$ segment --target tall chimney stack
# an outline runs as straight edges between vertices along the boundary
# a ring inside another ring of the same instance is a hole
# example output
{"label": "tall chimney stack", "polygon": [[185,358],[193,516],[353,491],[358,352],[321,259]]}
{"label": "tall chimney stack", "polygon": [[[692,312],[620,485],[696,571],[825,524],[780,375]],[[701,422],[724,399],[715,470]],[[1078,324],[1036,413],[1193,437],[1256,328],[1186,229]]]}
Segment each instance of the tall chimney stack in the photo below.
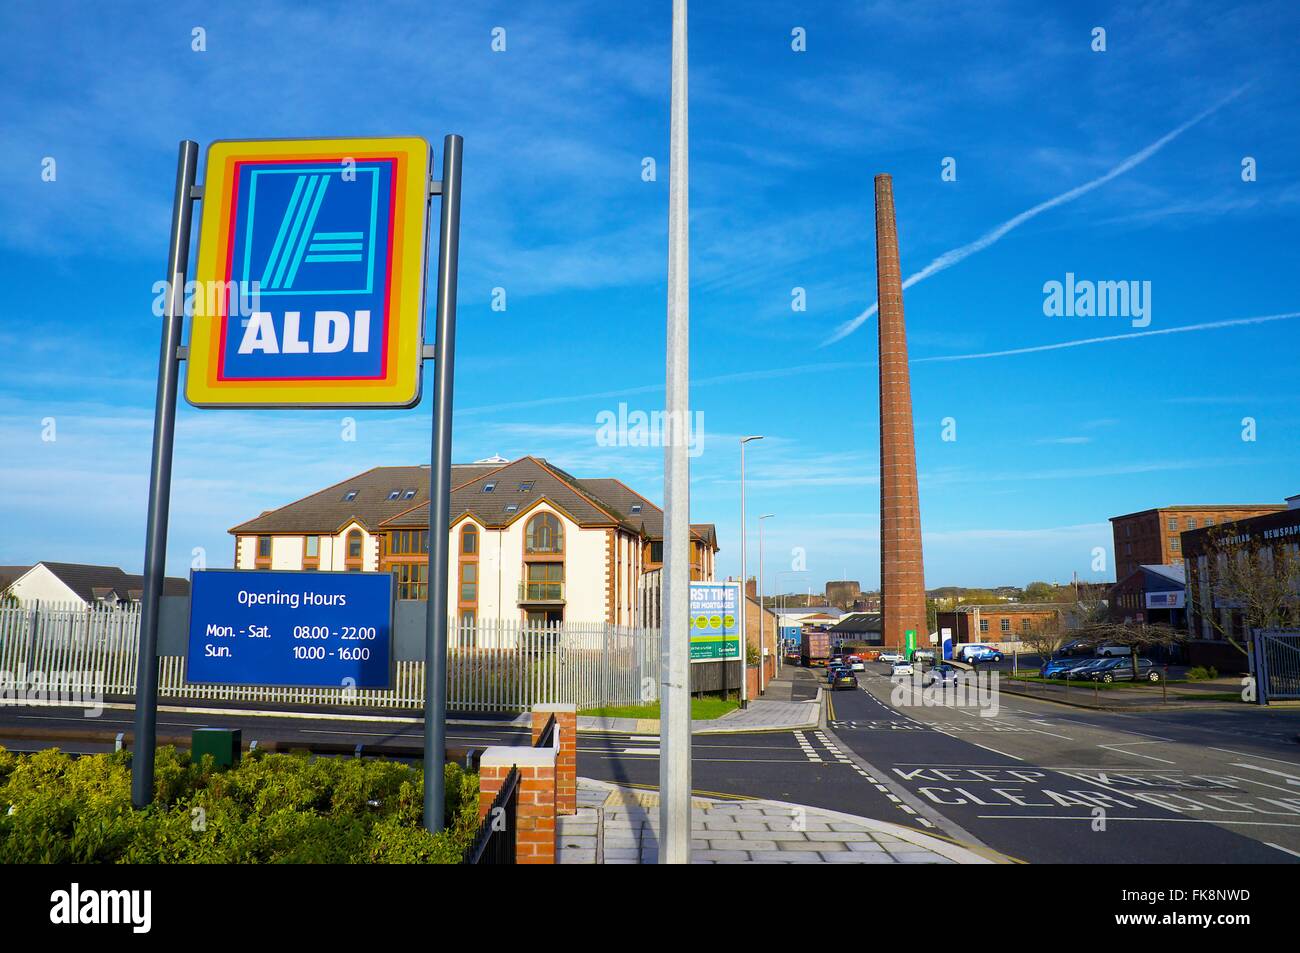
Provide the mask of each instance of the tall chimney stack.
{"label": "tall chimney stack", "polygon": [[878,313],[879,326],[881,583],[884,645],[891,647],[906,647],[908,630],[915,634],[915,647],[929,647],[911,395],[898,244],[891,175],[883,174],[875,176]]}

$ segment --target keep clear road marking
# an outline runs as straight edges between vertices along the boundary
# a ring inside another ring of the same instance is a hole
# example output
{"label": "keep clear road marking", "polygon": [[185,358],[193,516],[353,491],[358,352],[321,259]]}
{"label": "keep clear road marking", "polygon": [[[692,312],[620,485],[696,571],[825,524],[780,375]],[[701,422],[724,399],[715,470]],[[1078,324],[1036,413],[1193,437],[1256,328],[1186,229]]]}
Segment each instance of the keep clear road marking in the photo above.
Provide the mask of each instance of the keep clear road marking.
{"label": "keep clear road marking", "polygon": [[1300,776],[1295,775],[1273,769],[1247,763],[1235,762],[1230,766],[1263,772],[1272,775],[1287,778],[1287,785],[1300,786]]}
{"label": "keep clear road marking", "polygon": [[1141,754],[1137,752],[1132,752],[1121,750],[1122,748],[1135,745],[1146,744],[1167,743],[1163,740],[1159,741],[1149,741],[1111,744],[1100,744],[1096,746],[1102,749],[1108,750],[1118,754],[1133,756],[1170,765],[1176,765],[1176,762],[1169,760]]}

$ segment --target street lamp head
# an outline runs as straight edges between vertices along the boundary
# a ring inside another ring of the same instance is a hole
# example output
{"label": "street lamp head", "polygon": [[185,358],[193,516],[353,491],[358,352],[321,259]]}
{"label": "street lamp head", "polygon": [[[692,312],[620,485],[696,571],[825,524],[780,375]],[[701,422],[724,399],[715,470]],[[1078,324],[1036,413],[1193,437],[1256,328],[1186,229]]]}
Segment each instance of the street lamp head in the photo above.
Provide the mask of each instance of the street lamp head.
{"label": "street lamp head", "polygon": [[759,520],[767,519],[775,516],[777,514],[771,513],[759,516]]}
{"label": "street lamp head", "polygon": [[751,441],[764,439],[764,436],[760,435],[752,435],[740,438],[740,442],[743,446],[743,444]]}

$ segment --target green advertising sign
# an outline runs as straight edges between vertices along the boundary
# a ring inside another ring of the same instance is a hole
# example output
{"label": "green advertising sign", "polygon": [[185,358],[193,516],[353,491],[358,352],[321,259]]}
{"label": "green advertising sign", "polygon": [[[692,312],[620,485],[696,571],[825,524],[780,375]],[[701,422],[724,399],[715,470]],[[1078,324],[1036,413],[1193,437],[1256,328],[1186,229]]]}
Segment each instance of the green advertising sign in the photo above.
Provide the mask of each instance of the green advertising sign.
{"label": "green advertising sign", "polygon": [[703,583],[691,582],[690,587],[690,662],[700,662],[734,660],[740,658],[739,617],[739,583]]}
{"label": "green advertising sign", "polygon": [[906,642],[905,651],[906,656],[910,659],[916,648],[916,630],[905,630],[905,638]]}

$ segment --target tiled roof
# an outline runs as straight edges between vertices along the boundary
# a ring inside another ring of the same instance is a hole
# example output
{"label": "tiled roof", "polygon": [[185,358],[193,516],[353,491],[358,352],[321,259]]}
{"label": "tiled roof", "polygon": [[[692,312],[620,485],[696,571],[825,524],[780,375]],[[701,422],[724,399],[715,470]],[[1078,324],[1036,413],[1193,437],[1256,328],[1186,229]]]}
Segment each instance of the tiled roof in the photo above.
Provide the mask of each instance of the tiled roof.
{"label": "tiled roof", "polygon": [[[511,523],[542,498],[583,526],[620,526],[654,540],[663,538],[663,512],[658,506],[615,479],[579,479],[541,458],[528,456],[503,464],[454,465],[451,498],[451,523],[470,513],[481,525],[500,528]],[[332,534],[354,520],[373,532],[386,528],[423,527],[428,523],[428,466],[377,467],[232,528],[231,534],[279,533]],[[692,533],[716,549],[716,530],[713,524],[692,524]],[[416,491],[410,499],[401,499],[410,488]],[[388,500],[394,490],[401,490],[397,500]],[[488,484],[494,485],[490,493],[483,490]]]}
{"label": "tiled roof", "polygon": [[[429,485],[429,466],[375,467],[280,508],[268,511],[255,518],[230,529],[233,534],[282,533],[333,534],[354,520],[373,532],[383,521],[428,501]],[[452,487],[502,468],[494,464],[477,465],[452,466]],[[400,491],[396,500],[388,499],[394,490]],[[410,489],[415,493],[408,499],[402,498]]]}
{"label": "tiled roof", "polygon": [[[43,565],[86,602],[95,602],[97,598],[112,594],[123,600],[128,600],[133,590],[143,590],[143,576],[135,574],[128,574],[118,567],[62,563],[43,561],[38,565]],[[187,595],[189,591],[189,580],[177,577],[165,577],[163,591],[165,595]]]}

